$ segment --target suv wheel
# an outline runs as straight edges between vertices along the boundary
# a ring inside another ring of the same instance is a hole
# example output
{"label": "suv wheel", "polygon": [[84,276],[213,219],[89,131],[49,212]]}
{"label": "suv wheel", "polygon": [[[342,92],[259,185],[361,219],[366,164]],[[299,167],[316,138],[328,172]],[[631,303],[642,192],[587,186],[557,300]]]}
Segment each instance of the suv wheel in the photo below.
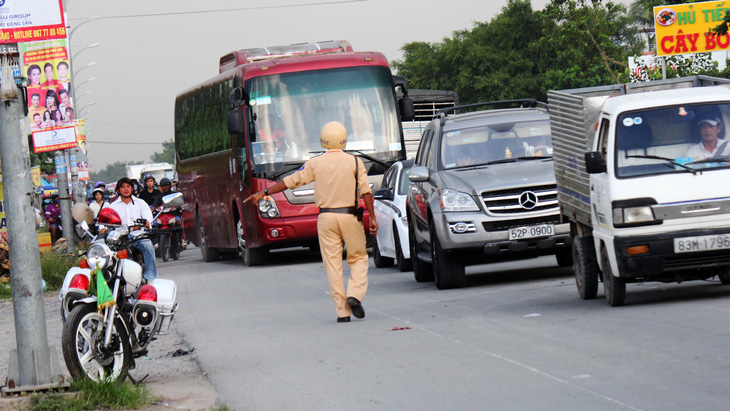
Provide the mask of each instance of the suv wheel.
{"label": "suv wheel", "polygon": [[432,265],[423,261],[418,258],[414,229],[412,224],[409,220],[409,246],[415,281],[420,282],[429,282],[434,280]]}
{"label": "suv wheel", "polygon": [[431,248],[433,267],[433,273],[437,288],[440,289],[463,288],[465,284],[465,265],[463,262],[450,257],[442,248],[434,227],[433,220],[429,225],[429,229],[431,240]]}

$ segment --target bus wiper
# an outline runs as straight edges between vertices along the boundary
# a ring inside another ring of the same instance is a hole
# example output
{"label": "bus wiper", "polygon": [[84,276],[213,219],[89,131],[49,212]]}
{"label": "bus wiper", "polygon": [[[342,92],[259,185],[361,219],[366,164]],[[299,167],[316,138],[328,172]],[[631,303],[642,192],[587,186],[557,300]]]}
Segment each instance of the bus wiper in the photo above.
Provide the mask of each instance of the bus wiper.
{"label": "bus wiper", "polygon": [[683,164],[679,163],[673,159],[665,157],[652,155],[626,155],[625,158],[637,158],[652,159],[665,161],[671,164],[692,172],[693,176],[697,174],[697,170],[693,168]]}
{"label": "bus wiper", "polygon": [[389,169],[389,165],[381,160],[366,154],[358,150],[343,150],[344,152],[349,153],[356,153],[365,158],[380,165],[381,165],[387,169],[388,167]]}
{"label": "bus wiper", "polygon": [[296,163],[290,167],[282,168],[284,169],[280,170],[272,175],[271,174],[271,179],[275,180],[282,175],[294,170],[295,170],[301,167],[303,163]]}

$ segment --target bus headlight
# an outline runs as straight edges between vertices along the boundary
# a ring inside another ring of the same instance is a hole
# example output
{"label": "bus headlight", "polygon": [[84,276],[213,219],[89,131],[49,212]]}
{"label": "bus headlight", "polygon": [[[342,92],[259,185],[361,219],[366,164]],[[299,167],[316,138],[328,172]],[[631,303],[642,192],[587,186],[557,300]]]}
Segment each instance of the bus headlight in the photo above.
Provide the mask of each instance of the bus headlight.
{"label": "bus headlight", "polygon": [[272,197],[266,196],[258,202],[258,208],[260,215],[264,218],[275,218],[280,217],[279,211],[275,201]]}

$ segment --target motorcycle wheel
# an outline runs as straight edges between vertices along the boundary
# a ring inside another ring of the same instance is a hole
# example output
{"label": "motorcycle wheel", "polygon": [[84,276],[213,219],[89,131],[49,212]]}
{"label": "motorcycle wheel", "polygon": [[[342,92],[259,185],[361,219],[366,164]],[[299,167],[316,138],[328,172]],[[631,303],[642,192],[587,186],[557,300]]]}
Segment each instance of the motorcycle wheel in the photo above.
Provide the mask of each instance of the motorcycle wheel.
{"label": "motorcycle wheel", "polygon": [[164,262],[168,262],[170,257],[170,235],[161,235],[160,238],[159,243],[160,255],[163,261]]}
{"label": "motorcycle wheel", "polygon": [[[124,326],[119,319],[115,320],[113,335],[113,351],[109,352],[98,348],[99,344],[103,344],[104,330],[103,316],[98,312],[95,304],[80,304],[71,311],[63,327],[62,336],[62,346],[65,363],[71,375],[75,379],[85,376],[95,381],[99,381],[107,378],[117,381],[122,381],[126,379],[133,362],[132,352],[128,336]],[[110,362],[105,365],[98,361]]]}
{"label": "motorcycle wheel", "polygon": [[180,249],[181,248],[179,235],[177,232],[173,232],[172,234],[171,232],[170,243],[170,256],[173,260],[177,260],[179,259]]}

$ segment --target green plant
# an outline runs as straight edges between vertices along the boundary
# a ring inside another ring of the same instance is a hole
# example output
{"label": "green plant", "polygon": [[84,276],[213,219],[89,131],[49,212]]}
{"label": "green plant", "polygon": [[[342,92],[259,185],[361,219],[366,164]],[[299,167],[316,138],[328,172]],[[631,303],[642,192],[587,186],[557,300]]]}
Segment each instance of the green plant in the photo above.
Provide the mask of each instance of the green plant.
{"label": "green plant", "polygon": [[0,283],[0,299],[7,299],[12,298],[12,290],[9,282],[7,283]]}
{"label": "green plant", "polygon": [[76,260],[74,257],[50,252],[41,256],[41,273],[42,277],[46,282],[47,290],[51,290],[54,291],[60,289],[67,271],[72,267],[76,265]]}
{"label": "green plant", "polygon": [[74,395],[64,395],[57,393],[35,395],[31,397],[32,410],[41,411],[71,410],[112,409],[137,409],[150,404],[154,399],[144,385],[135,385],[129,382],[120,383],[109,380],[97,382],[86,379],[72,381],[71,390],[75,392]]}

